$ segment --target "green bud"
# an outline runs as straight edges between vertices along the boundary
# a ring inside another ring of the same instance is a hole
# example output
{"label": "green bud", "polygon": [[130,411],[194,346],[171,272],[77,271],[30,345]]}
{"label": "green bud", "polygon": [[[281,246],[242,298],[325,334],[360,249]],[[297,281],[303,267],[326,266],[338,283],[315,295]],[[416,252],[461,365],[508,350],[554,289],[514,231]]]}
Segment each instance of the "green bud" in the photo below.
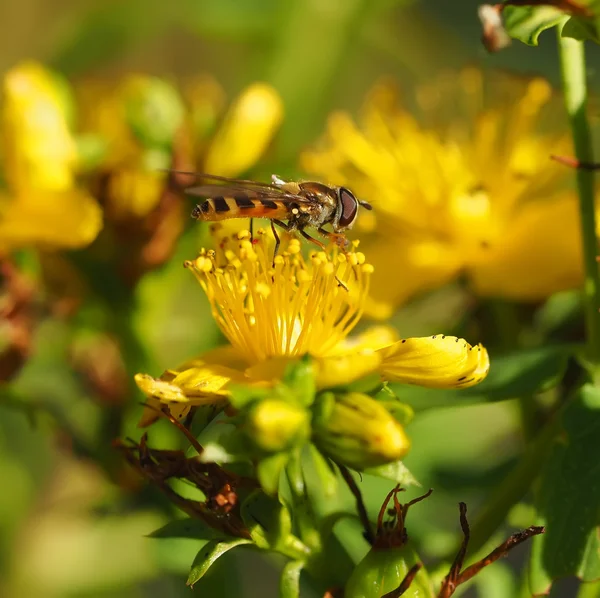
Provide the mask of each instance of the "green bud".
{"label": "green bud", "polygon": [[337,397],[330,393],[323,393],[315,406],[315,415],[313,419],[314,441],[317,446],[335,460],[350,467],[360,470],[396,461],[404,456],[410,448],[410,442],[403,428],[385,408],[382,404],[368,396],[358,393],[350,393]]}
{"label": "green bud", "polygon": [[126,83],[123,94],[127,122],[134,134],[145,147],[170,147],[177,132],[183,123],[184,115],[184,108],[183,103],[176,89],[168,83],[157,78],[138,76],[130,78]]}
{"label": "green bud", "polygon": [[[433,587],[426,570],[420,565],[420,561],[416,554],[407,544],[409,540],[405,522],[409,508],[414,504],[428,497],[431,491],[402,506],[396,498],[401,490],[397,485],[387,496],[382,505],[378,516],[376,536],[371,549],[353,571],[346,584],[344,592],[345,598],[379,598],[402,589],[401,595],[407,598],[434,598]],[[384,516],[392,517],[384,524]],[[393,499],[393,509],[387,509]]]}
{"label": "green bud", "polygon": [[[344,594],[345,598],[378,598],[398,588],[411,568],[420,561],[413,550],[405,546],[400,547],[372,548],[354,570],[345,587]],[[403,598],[434,598],[432,586],[425,568],[421,568],[407,590],[402,594]]]}
{"label": "green bud", "polygon": [[268,452],[277,452],[285,450],[296,444],[306,441],[310,434],[310,428],[309,413],[300,407],[279,399],[263,399],[255,404],[250,410],[247,417],[245,431],[253,443],[261,449]]}

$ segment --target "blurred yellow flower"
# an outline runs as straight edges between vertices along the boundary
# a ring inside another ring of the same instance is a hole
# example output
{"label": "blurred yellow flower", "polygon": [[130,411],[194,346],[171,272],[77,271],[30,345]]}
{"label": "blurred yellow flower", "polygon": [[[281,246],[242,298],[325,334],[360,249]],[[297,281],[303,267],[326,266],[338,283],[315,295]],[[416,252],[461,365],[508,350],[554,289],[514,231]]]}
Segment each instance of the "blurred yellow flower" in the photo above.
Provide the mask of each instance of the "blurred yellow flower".
{"label": "blurred yellow flower", "polygon": [[98,160],[100,169],[109,175],[106,180],[106,197],[110,214],[117,219],[143,218],[157,206],[164,191],[167,177],[166,169],[193,170],[227,176],[235,176],[250,168],[263,154],[280,125],[283,113],[282,103],[276,91],[265,83],[255,83],[247,87],[224,113],[225,95],[218,83],[208,76],[196,78],[183,85],[180,92],[167,81],[145,75],[129,75],[116,85],[91,81],[80,87],[80,100],[83,107],[83,128],[88,134],[88,146],[96,152],[90,158]]}
{"label": "blurred yellow flower", "polygon": [[275,89],[264,83],[254,83],[245,89],[233,103],[208,148],[204,162],[204,171],[223,176],[236,176],[248,169],[262,156],[280,125],[283,117],[283,104]]}
{"label": "blurred yellow flower", "polygon": [[415,101],[422,117],[418,120],[399,104],[395,90],[388,82],[376,86],[366,101],[359,126],[345,112],[331,114],[326,133],[318,146],[302,154],[302,164],[306,171],[333,183],[346,185],[375,208],[358,223],[358,229],[375,269],[367,311],[374,317],[388,318],[393,309],[417,293],[438,287],[464,273],[477,294],[519,300],[540,300],[559,290],[576,287],[582,279],[577,201],[568,184],[570,172],[548,159],[551,153],[569,152],[567,138],[556,125],[562,117],[560,102],[552,102],[552,91],[547,81],[498,75],[485,79],[475,68],[453,74],[417,90]]}
{"label": "blurred yellow flower", "polygon": [[172,167],[173,146],[185,119],[185,109],[182,98],[175,87],[160,78],[137,74],[130,74],[114,84],[104,81],[86,81],[78,90],[79,101],[82,109],[82,125],[89,154],[90,168],[108,175],[105,179],[105,199],[109,215],[116,220],[144,217],[156,207],[164,191],[167,174],[165,170]]}
{"label": "blurred yellow flower", "polygon": [[60,79],[36,63],[28,62],[15,67],[4,75],[0,118],[2,169],[5,187],[0,189],[0,252],[24,246],[39,246],[63,248],[75,248],[85,246],[94,240],[102,225],[102,213],[96,201],[86,192],[76,187],[75,172],[78,166],[77,148],[69,126],[69,99],[67,87]]}
{"label": "blurred yellow flower", "polygon": [[[169,370],[159,381],[142,374],[136,377],[137,385],[151,398],[178,407],[179,415],[193,405],[227,401],[229,382],[252,384],[270,384],[280,379],[287,362],[309,353],[315,360],[317,387],[324,388],[347,384],[373,373],[379,373],[382,379],[437,388],[464,388],[478,383],[486,377],[490,366],[487,351],[480,345],[472,346],[462,339],[442,335],[398,340],[393,330],[380,326],[354,338],[347,338],[362,316],[373,267],[365,261],[365,256],[354,249],[345,255],[334,246],[326,252],[312,252],[308,258],[303,257],[299,240],[292,237],[273,263],[273,245],[262,229],[252,242],[247,231],[222,239],[216,251],[203,250],[198,258],[185,264],[197,278],[211,305],[213,315],[230,345],[209,353],[174,370]],[[147,411],[142,423],[147,423],[156,417],[156,413]]]}

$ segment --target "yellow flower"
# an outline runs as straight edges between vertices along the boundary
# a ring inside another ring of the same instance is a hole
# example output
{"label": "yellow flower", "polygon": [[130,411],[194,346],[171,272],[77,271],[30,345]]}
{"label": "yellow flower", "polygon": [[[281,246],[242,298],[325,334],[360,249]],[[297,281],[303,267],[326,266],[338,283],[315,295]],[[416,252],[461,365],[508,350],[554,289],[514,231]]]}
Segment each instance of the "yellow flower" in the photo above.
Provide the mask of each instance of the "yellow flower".
{"label": "yellow flower", "polygon": [[100,169],[109,175],[106,181],[106,194],[110,215],[116,219],[142,218],[156,208],[164,192],[168,169],[205,172],[225,176],[235,176],[252,167],[265,151],[279,127],[283,112],[282,103],[276,91],[265,83],[254,83],[245,89],[224,112],[224,93],[216,81],[206,76],[191,80],[179,90],[161,79],[144,75],[130,75],[115,84],[90,81],[81,86],[79,94],[83,110],[83,126],[89,137],[97,141],[92,147],[99,150]]}
{"label": "yellow flower", "polygon": [[97,151],[90,158],[92,168],[108,174],[105,180],[107,211],[113,219],[143,218],[156,207],[163,193],[167,176],[165,169],[172,167],[172,153],[173,145],[184,122],[185,112],[183,101],[175,87],[160,78],[136,74],[131,74],[114,83],[103,81],[87,81],[79,89],[79,101],[82,108],[82,126],[88,141],[95,140],[94,144],[89,144]]}
{"label": "yellow flower", "polygon": [[24,63],[13,68],[4,76],[0,127],[3,176],[7,187],[0,189],[0,252],[31,245],[62,248],[77,248],[88,244],[95,239],[102,225],[101,211],[95,200],[86,192],[76,187],[75,172],[78,166],[76,145],[68,124],[68,90],[62,81],[36,63]]}
{"label": "yellow flower", "polygon": [[417,293],[435,288],[465,273],[474,291],[483,296],[498,296],[515,300],[539,300],[556,291],[576,287],[582,279],[576,197],[567,185],[571,173],[548,158],[551,153],[569,152],[566,136],[556,129],[556,121],[563,118],[559,102],[553,102],[551,86],[542,79],[519,80],[499,75],[486,80],[475,70],[470,68],[417,91],[415,101],[423,116],[418,120],[399,104],[396,93],[389,83],[377,86],[367,99],[359,126],[344,112],[331,115],[326,134],[317,147],[302,156],[303,167],[313,175],[347,186],[375,207],[357,226],[375,269],[368,312],[374,316],[387,317],[398,305]]}
{"label": "yellow flower", "polygon": [[[271,238],[261,230],[252,242],[247,231],[222,239],[217,250],[202,250],[200,257],[185,264],[197,278],[211,305],[213,316],[231,345],[216,350],[165,374],[159,381],[140,374],[136,379],[141,389],[150,397],[167,404],[177,404],[181,416],[188,406],[227,401],[229,382],[268,385],[280,380],[287,363],[306,354],[313,356],[316,367],[316,382],[319,389],[351,383],[369,374],[378,373],[382,379],[438,388],[464,388],[478,383],[488,374],[489,366],[487,351],[481,345],[471,346],[464,340],[443,335],[398,340],[391,328],[379,327],[353,338],[347,338],[363,313],[373,268],[355,248],[346,255],[333,246],[326,252],[314,252],[307,258],[302,255],[299,239],[292,238],[274,260]],[[149,423],[156,415],[147,412],[142,423]]]}
{"label": "yellow flower", "polygon": [[233,103],[209,146],[204,162],[205,172],[226,176],[235,176],[245,171],[252,166],[265,151],[279,127],[283,116],[283,107],[281,99],[275,89],[264,83],[254,83],[245,89]]}

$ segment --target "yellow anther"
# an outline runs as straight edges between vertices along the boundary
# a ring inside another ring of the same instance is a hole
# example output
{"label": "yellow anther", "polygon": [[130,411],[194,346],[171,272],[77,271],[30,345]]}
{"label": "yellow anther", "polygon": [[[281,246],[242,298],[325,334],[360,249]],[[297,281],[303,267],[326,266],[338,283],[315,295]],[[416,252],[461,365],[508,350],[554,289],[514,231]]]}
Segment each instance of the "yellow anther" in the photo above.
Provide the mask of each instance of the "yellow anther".
{"label": "yellow anther", "polygon": [[352,253],[348,255],[348,260],[351,265],[354,266],[358,265],[358,258],[356,253]]}
{"label": "yellow anther", "polygon": [[271,293],[271,287],[265,282],[258,282],[255,287],[255,291],[260,295],[265,298],[269,296]]}
{"label": "yellow anther", "polygon": [[305,283],[311,281],[312,278],[308,272],[304,270],[299,270],[296,274],[296,278],[299,283]]}
{"label": "yellow anther", "polygon": [[367,273],[365,274],[370,274],[374,272],[374,268],[372,264],[366,263],[362,265],[362,272]]}
{"label": "yellow anther", "polygon": [[291,254],[296,254],[300,252],[301,251],[301,247],[300,242],[298,239],[291,239],[288,246],[288,252]]}
{"label": "yellow anther", "polygon": [[342,253],[341,253],[337,255],[337,261],[340,263],[345,263],[347,260],[346,255]]}
{"label": "yellow anther", "polygon": [[247,230],[242,230],[238,232],[237,236],[238,240],[250,239],[251,236],[249,231]]}
{"label": "yellow anther", "polygon": [[365,263],[366,259],[364,254],[362,252],[358,252],[355,254],[357,259],[357,263],[361,265]]}
{"label": "yellow anther", "polygon": [[324,274],[329,275],[333,274],[334,272],[334,265],[330,262],[326,262],[323,268],[323,270]]}

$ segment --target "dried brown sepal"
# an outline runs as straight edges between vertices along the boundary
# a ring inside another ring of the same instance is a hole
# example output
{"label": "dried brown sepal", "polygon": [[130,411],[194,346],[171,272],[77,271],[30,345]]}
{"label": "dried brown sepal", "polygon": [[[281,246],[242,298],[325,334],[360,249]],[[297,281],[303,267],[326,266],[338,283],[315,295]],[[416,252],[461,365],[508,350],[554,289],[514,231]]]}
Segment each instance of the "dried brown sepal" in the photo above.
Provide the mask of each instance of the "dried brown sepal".
{"label": "dried brown sepal", "polygon": [[463,540],[449,573],[444,579],[438,598],[450,598],[455,592],[457,587],[469,580],[484,568],[502,557],[507,555],[510,550],[528,539],[534,536],[545,532],[545,527],[532,526],[511,536],[503,543],[482,559],[467,568],[461,572],[466,554],[470,537],[470,531],[466,515],[467,511],[466,503],[459,503],[461,529],[463,532]]}
{"label": "dried brown sepal", "polygon": [[375,540],[375,534],[372,528],[364,502],[359,488],[347,467],[337,463],[344,480],[348,486],[356,501],[356,505],[360,520],[364,530],[364,538],[372,545]]}
{"label": "dried brown sepal", "polygon": [[516,533],[511,536],[502,544],[485,557],[478,562],[465,569],[459,576],[458,585],[464,583],[470,579],[482,569],[500,558],[505,556],[511,549],[532,537],[546,532],[544,526],[531,526],[528,528]]}
{"label": "dried brown sepal", "polygon": [[159,415],[168,419],[172,425],[179,429],[199,455],[203,453],[204,449],[186,426],[173,416],[166,406],[161,409],[149,403],[143,403],[144,407],[156,411]]}
{"label": "dried brown sepal", "polygon": [[398,598],[404,594],[409,588],[419,571],[422,567],[422,563],[417,563],[409,570],[401,583],[399,587],[394,590],[383,595],[381,598]]}
{"label": "dried brown sepal", "polygon": [[[182,450],[155,449],[148,446],[147,434],[143,434],[139,444],[132,440],[126,442],[118,440],[113,444],[124,456],[127,461],[139,474],[158,488],[179,508],[191,517],[198,518],[214,529],[234,537],[251,538],[239,514],[239,502],[237,492],[238,487],[247,485],[247,480],[227,472],[214,463],[202,463],[197,456],[188,458]],[[206,497],[205,502],[182,497],[168,484],[171,479],[185,480],[201,491]]]}
{"label": "dried brown sepal", "polygon": [[494,5],[484,4],[479,7],[478,11],[478,15],[482,25],[482,43],[488,52],[493,53],[500,51],[510,45],[512,41],[505,29],[502,17],[502,9],[503,5],[499,4]]}
{"label": "dried brown sepal", "polygon": [[[409,507],[421,501],[430,496],[433,490],[431,489],[423,495],[414,499],[403,505],[399,501],[397,495],[404,490],[397,484],[388,494],[384,500],[378,516],[376,535],[373,546],[377,548],[385,549],[402,547],[407,543],[408,539],[407,531],[405,525],[407,515]],[[384,519],[386,512],[392,517],[391,521],[385,522]],[[393,502],[393,508],[387,511],[390,500]]]}
{"label": "dried brown sepal", "polygon": [[6,382],[16,375],[25,363],[31,353],[33,338],[33,331],[36,319],[36,300],[37,288],[35,284],[19,271],[9,259],[0,259],[0,382]]}
{"label": "dried brown sepal", "polygon": [[505,29],[502,14],[503,10],[507,6],[549,6],[557,8],[571,15],[584,18],[589,18],[593,17],[593,13],[588,7],[573,0],[507,0],[502,3],[481,5],[478,10],[478,15],[482,25],[482,42],[487,51],[491,53],[497,52],[507,47],[512,41]]}

